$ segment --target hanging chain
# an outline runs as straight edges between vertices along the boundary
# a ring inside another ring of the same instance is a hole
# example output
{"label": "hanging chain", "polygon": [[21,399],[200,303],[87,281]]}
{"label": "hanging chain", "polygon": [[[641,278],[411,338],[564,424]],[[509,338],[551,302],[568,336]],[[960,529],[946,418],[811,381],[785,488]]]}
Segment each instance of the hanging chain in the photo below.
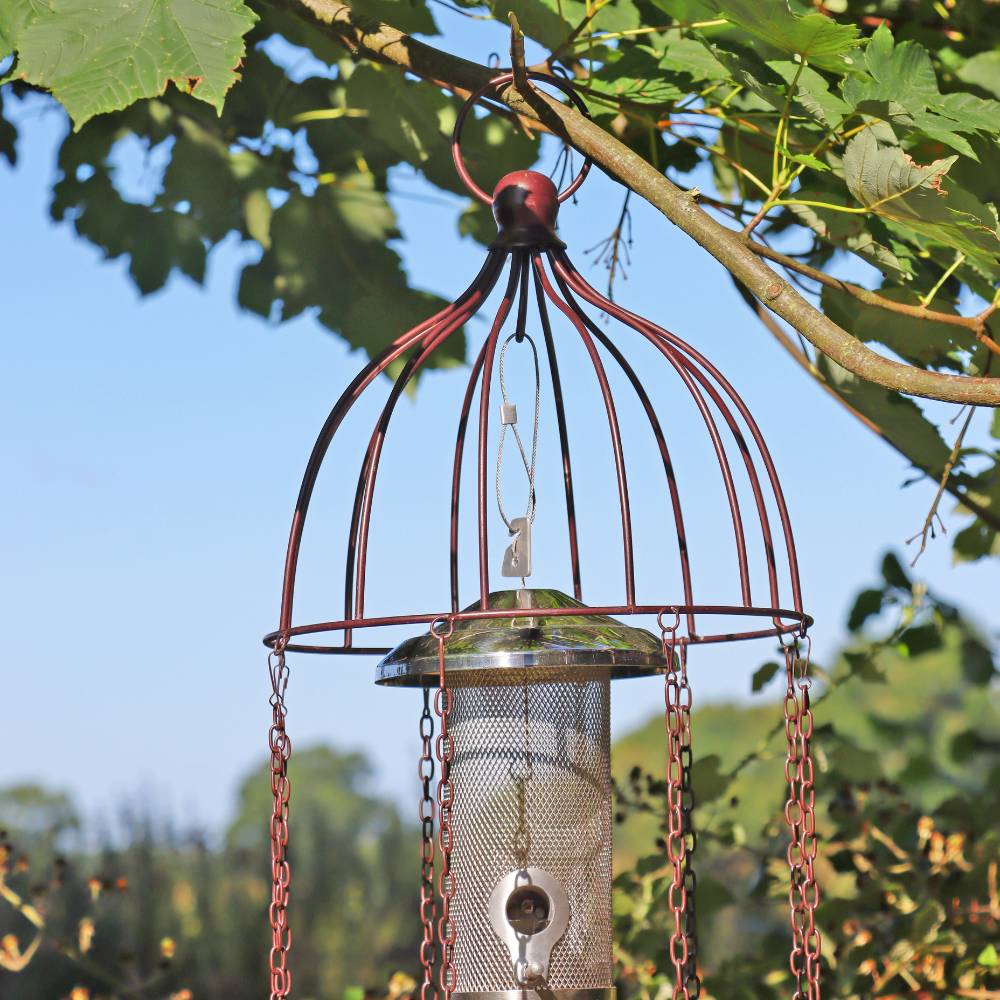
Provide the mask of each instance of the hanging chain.
{"label": "hanging chain", "polygon": [[453,631],[453,622],[447,618],[438,618],[431,626],[431,632],[438,641],[439,670],[438,675],[438,689],[435,695],[435,712],[439,720],[439,732],[436,742],[436,755],[440,768],[437,785],[438,843],[441,859],[438,886],[440,901],[440,915],[438,921],[438,941],[440,952],[440,993],[444,1000],[450,1000],[455,987],[455,971],[453,961],[456,931],[451,909],[455,888],[451,862],[453,840],[452,811],[454,796],[451,773],[455,752],[454,738],[449,728],[452,703],[452,691],[447,687],[445,673],[445,642]]}
{"label": "hanging chain", "polygon": [[423,933],[419,954],[423,975],[420,996],[421,1000],[432,1000],[438,995],[434,980],[434,968],[436,952],[435,924],[436,910],[434,875],[435,844],[434,840],[435,808],[432,786],[435,770],[433,743],[434,727],[429,683],[425,677],[423,689],[423,707],[419,725],[422,748],[418,771],[422,786],[422,795],[419,808],[422,835],[421,858],[420,916]]}
{"label": "hanging chain", "polygon": [[666,845],[668,859],[672,868],[672,879],[668,894],[668,903],[673,919],[673,926],[669,942],[669,957],[675,974],[671,1000],[693,1000],[699,996],[701,988],[696,966],[697,944],[694,907],[695,877],[692,865],[695,842],[691,821],[694,801],[690,778],[692,760],[691,727],[690,722],[692,698],[687,672],[686,645],[676,640],[680,619],[676,611],[673,625],[664,625],[662,611],[657,620],[661,630],[661,641],[666,664],[665,689],[665,724],[667,736],[667,822]]}
{"label": "hanging chain", "polygon": [[291,753],[291,743],[285,728],[286,713],[285,696],[289,675],[285,652],[288,637],[280,636],[268,658],[268,665],[272,691],[269,701],[272,708],[272,724],[269,731],[271,782],[273,805],[270,826],[272,869],[272,895],[269,911],[272,941],[269,958],[271,1000],[284,1000],[291,993],[292,975],[287,963],[288,953],[291,947],[291,930],[288,923],[286,910],[290,894],[290,869],[287,856],[290,785],[288,777],[288,764]]}
{"label": "hanging chain", "polygon": [[810,703],[810,643],[807,635],[805,655],[801,655],[796,640],[784,645],[787,684],[784,706],[787,753],[785,771],[789,792],[784,814],[791,834],[787,854],[790,873],[789,905],[793,940],[789,966],[797,983],[793,1000],[821,1000],[820,969],[821,937],[814,921],[820,895],[814,872],[814,863],[817,853],[814,772],[811,744],[814,723]]}

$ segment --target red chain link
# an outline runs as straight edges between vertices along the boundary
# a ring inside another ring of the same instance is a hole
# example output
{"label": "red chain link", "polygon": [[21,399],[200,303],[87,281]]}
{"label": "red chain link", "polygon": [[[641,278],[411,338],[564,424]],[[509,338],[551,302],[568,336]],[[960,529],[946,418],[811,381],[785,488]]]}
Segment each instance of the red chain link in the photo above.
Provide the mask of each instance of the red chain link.
{"label": "red chain link", "polygon": [[821,1000],[820,975],[821,936],[814,919],[820,895],[814,872],[814,863],[817,853],[814,774],[811,744],[814,723],[810,703],[809,645],[801,656],[794,641],[784,647],[787,683],[784,707],[787,753],[785,771],[790,793],[784,811],[791,834],[787,855],[790,872],[789,905],[793,940],[789,965],[796,982],[795,1000]]}
{"label": "red chain link", "polygon": [[449,729],[449,722],[452,704],[452,693],[446,684],[445,669],[445,642],[453,631],[453,622],[447,618],[439,618],[431,625],[431,631],[438,641],[439,663],[439,685],[435,697],[435,711],[439,720],[439,734],[436,741],[437,759],[440,765],[436,797],[439,826],[438,835],[441,863],[438,884],[441,907],[438,922],[438,941],[440,952],[440,987],[443,1000],[450,1000],[455,987],[455,971],[453,962],[456,928],[451,916],[451,906],[455,891],[454,876],[451,870],[453,786],[451,780],[451,770],[455,751],[454,738]]}
{"label": "red chain link", "polygon": [[666,851],[673,870],[667,901],[674,919],[669,944],[669,956],[674,972],[674,985],[670,1000],[693,1000],[701,994],[695,960],[697,949],[694,919],[694,892],[695,882],[691,856],[694,848],[694,835],[691,826],[693,799],[690,780],[691,758],[691,738],[690,715],[692,699],[687,673],[685,645],[677,642],[678,615],[672,626],[663,625],[662,612],[659,618],[663,651],[667,666],[665,680],[665,725],[667,737],[667,822]]}
{"label": "red chain link", "polygon": [[422,744],[422,750],[418,768],[418,774],[422,784],[422,795],[419,808],[422,835],[420,901],[420,916],[423,932],[419,955],[423,973],[420,995],[421,1000],[432,1000],[438,995],[434,980],[434,968],[436,953],[435,925],[436,915],[434,872],[435,844],[434,840],[435,804],[431,789],[435,771],[433,748],[434,724],[430,706],[430,688],[426,682],[423,688],[423,707],[419,728]]}
{"label": "red chain link", "polygon": [[270,828],[272,867],[272,897],[269,909],[269,918],[272,934],[272,945],[269,958],[271,1000],[284,1000],[291,993],[292,975],[286,961],[291,945],[291,932],[287,919],[286,909],[290,894],[290,870],[287,858],[290,785],[287,773],[292,744],[285,729],[286,709],[285,696],[289,675],[285,654],[287,638],[281,637],[267,659],[272,689],[270,704],[272,708],[272,724],[269,731],[269,742],[271,757],[271,784],[273,804]]}

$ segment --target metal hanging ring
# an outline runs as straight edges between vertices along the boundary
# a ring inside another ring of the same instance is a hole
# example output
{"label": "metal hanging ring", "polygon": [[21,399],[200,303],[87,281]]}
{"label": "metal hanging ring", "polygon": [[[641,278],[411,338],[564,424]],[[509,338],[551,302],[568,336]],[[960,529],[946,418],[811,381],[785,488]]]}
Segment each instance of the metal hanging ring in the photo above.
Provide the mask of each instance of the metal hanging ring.
{"label": "metal hanging ring", "polygon": [[443,615],[437,617],[430,625],[430,632],[437,639],[442,641],[450,638],[454,631],[454,619],[450,616]]}
{"label": "metal hanging ring", "polygon": [[[670,633],[672,637],[679,628],[681,620],[680,614],[677,608],[671,607],[662,609],[657,615],[657,625],[662,633]],[[663,617],[665,613],[672,613],[674,616],[674,621],[670,626],[664,625]]]}
{"label": "metal hanging ring", "polygon": [[[460,110],[455,123],[452,139],[452,155],[456,170],[465,185],[476,198],[487,205],[493,205],[493,198],[473,180],[465,164],[460,147],[462,130],[467,117],[472,107],[489,92],[512,82],[514,77],[512,72],[506,72],[494,78],[474,92],[467,100]],[[587,117],[591,117],[586,105],[573,86],[567,80],[547,74],[534,71],[527,71],[527,79],[549,84],[566,93],[577,110]],[[560,203],[568,199],[579,189],[589,172],[593,161],[587,157],[573,180],[557,197]]]}

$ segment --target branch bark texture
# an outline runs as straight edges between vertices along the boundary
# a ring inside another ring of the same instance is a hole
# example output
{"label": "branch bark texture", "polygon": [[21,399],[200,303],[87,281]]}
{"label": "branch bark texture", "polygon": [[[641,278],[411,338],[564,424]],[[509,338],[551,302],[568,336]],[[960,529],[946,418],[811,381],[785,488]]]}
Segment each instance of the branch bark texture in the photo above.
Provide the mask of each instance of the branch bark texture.
{"label": "branch bark texture", "polygon": [[[956,403],[994,406],[1000,404],[1000,379],[947,374],[923,370],[884,357],[864,345],[819,310],[753,251],[741,234],[725,227],[698,205],[696,196],[676,186],[647,162],[586,116],[532,88],[525,92],[511,86],[501,97],[505,104],[525,119],[538,121],[590,159],[606,173],[640,195],[714,257],[765,306],[786,321],[829,358],[860,378],[899,392]],[[362,16],[340,0],[270,0],[288,8],[346,47],[354,56],[389,64],[452,90],[470,92],[486,83],[497,71],[432,47],[387,24]]]}

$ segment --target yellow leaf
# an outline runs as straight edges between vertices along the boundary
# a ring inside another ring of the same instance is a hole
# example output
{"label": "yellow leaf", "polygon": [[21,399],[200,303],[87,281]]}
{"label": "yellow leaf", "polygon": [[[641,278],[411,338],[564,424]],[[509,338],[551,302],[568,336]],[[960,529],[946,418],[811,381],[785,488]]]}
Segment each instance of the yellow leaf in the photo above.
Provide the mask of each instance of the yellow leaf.
{"label": "yellow leaf", "polygon": [[90,917],[85,917],[79,921],[78,930],[78,943],[81,954],[85,954],[90,950],[95,932],[95,926],[93,921]]}
{"label": "yellow leaf", "polygon": [[69,995],[69,1000],[90,1000],[90,993],[89,989],[79,986],[75,986],[71,991]]}
{"label": "yellow leaf", "polygon": [[20,910],[23,916],[35,926],[39,928],[44,927],[44,919],[37,909],[33,906],[29,904],[24,904]]}
{"label": "yellow leaf", "polygon": [[174,958],[176,950],[176,944],[173,938],[167,937],[161,938],[160,947],[160,953],[163,958],[167,960],[171,960]]}

